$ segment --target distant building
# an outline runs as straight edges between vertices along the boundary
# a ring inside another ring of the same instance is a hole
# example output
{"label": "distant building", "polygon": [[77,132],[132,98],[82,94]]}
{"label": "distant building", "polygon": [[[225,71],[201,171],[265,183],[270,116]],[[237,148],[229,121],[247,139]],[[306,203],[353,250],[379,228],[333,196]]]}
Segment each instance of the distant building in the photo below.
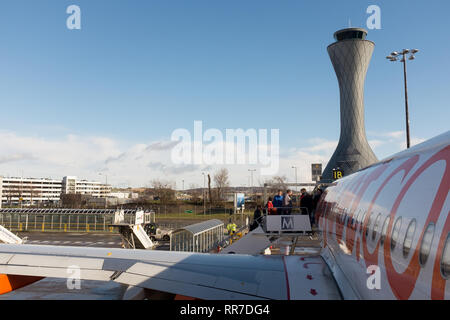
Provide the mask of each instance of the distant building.
{"label": "distant building", "polygon": [[65,176],[62,181],[62,193],[69,194],[77,194],[90,195],[94,197],[100,198],[104,198],[108,197],[112,189],[110,185],[103,184],[99,182],[94,181],[82,180],[78,180],[77,177],[71,176]]}
{"label": "distant building", "polygon": [[182,192],[177,192],[176,195],[176,200],[188,201],[193,199],[193,196],[189,194]]}
{"label": "distant building", "polygon": [[31,205],[39,203],[59,203],[61,199],[61,194],[78,194],[89,195],[96,198],[107,198],[111,192],[111,186],[103,184],[99,182],[83,180],[79,180],[75,177],[67,176],[60,180],[41,178],[0,177],[0,193],[3,204],[14,205],[22,204],[23,205]]}
{"label": "distant building", "polygon": [[10,178],[1,178],[1,188],[2,202],[7,204],[16,205],[21,202],[24,204],[31,204],[39,202],[58,202],[60,198],[62,184],[61,180],[46,179],[40,178],[23,178],[14,177]]}
{"label": "distant building", "polygon": [[139,198],[139,194],[134,192],[111,192],[108,197],[112,198],[123,199],[137,199]]}

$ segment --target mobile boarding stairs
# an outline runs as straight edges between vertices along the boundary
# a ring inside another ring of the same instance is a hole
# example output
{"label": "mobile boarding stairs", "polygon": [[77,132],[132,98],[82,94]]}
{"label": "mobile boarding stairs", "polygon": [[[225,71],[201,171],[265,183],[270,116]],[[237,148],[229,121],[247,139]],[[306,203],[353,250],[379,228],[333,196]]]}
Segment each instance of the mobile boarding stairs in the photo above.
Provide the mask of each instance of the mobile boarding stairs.
{"label": "mobile boarding stairs", "polygon": [[125,214],[124,210],[119,210],[115,212],[114,220],[114,224],[109,225],[112,227],[118,228],[118,230],[122,239],[123,246],[126,248],[137,249],[152,249],[155,245],[148,235],[144,227],[147,224],[154,222],[155,217],[153,211],[147,212],[142,211],[144,210],[137,210],[135,216],[135,223],[129,223],[125,222]]}

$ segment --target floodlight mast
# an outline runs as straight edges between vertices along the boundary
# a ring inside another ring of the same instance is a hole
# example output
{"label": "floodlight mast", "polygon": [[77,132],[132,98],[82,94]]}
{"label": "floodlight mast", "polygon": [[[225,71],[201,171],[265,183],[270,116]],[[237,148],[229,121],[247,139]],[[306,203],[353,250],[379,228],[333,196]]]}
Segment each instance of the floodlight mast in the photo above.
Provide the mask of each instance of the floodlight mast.
{"label": "floodlight mast", "polygon": [[[415,58],[414,54],[420,51],[417,49],[404,49],[399,52],[395,51],[385,58],[393,62],[399,61],[403,63],[404,75],[404,81],[405,99],[405,103],[406,125],[406,130],[407,148],[410,148],[410,134],[409,111],[408,101],[407,80],[407,76],[406,59],[407,61],[406,55],[410,53],[409,60],[414,60]],[[401,56],[401,60],[397,59]]]}

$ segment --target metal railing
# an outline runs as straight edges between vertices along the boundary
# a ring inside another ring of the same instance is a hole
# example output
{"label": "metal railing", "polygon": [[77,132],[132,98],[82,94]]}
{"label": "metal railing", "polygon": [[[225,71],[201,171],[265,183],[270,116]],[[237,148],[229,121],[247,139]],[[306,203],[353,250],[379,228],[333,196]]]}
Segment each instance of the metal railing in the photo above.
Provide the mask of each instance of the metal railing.
{"label": "metal railing", "polygon": [[[33,208],[13,209],[4,208],[0,210],[0,225],[13,231],[31,231],[50,232],[54,231],[69,232],[117,232],[109,225],[114,224],[114,216],[117,210],[113,209],[38,209]],[[124,222],[132,224],[135,222],[135,214],[138,209],[126,209],[122,211],[124,215]]]}
{"label": "metal railing", "polygon": [[230,245],[235,241],[239,240],[243,236],[245,231],[249,228],[249,225],[244,225],[231,234],[227,234],[227,236],[222,240],[217,242],[214,246],[217,247],[224,248]]}
{"label": "metal railing", "polygon": [[[0,224],[12,231],[29,231],[52,232],[117,232],[109,225],[114,223],[114,215],[93,215],[85,214],[81,215],[77,214],[46,214],[42,215],[36,214],[10,214],[0,213]],[[126,215],[126,220],[134,223],[134,215]]]}
{"label": "metal railing", "polygon": [[264,214],[278,215],[295,214],[300,214],[309,215],[309,209],[306,207],[293,206],[291,207],[276,207],[272,208],[270,214],[268,208],[263,208]]}

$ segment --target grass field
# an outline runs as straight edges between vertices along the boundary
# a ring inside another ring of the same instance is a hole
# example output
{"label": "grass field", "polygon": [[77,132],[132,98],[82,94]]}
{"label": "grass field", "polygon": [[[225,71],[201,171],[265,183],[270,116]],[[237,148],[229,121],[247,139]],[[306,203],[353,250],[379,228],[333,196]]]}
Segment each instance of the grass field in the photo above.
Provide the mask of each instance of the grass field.
{"label": "grass field", "polygon": [[[231,218],[235,219],[240,218],[241,218],[241,214],[236,214],[230,215],[226,213],[220,214],[208,214],[180,213],[182,214],[176,213],[170,213],[164,214],[156,214],[156,220],[160,219],[169,220],[181,220],[179,219],[188,220],[205,220],[216,219],[225,220]],[[248,216],[250,217],[254,214],[249,212],[245,212],[244,217]]]}

